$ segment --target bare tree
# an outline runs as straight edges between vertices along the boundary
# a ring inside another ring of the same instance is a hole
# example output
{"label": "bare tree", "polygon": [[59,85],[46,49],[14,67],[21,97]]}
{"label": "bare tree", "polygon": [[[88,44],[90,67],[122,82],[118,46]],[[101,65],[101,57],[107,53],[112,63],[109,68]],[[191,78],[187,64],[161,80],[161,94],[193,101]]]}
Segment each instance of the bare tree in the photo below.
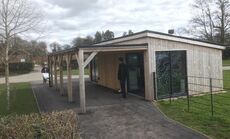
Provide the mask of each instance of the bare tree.
{"label": "bare tree", "polygon": [[230,5],[229,0],[195,0],[194,4],[192,6],[194,12],[194,16],[191,21],[192,25],[189,29],[190,33],[201,39],[206,40],[213,42],[217,42],[222,44],[226,44],[229,37],[230,21]]}
{"label": "bare tree", "polygon": [[42,18],[41,12],[38,11],[37,8],[33,7],[31,2],[28,0],[0,0],[0,36],[3,40],[3,45],[1,49],[3,53],[1,53],[1,57],[4,57],[1,60],[4,65],[5,69],[5,81],[7,93],[7,108],[9,111],[10,107],[10,90],[9,71],[9,52],[12,46],[12,38],[23,33],[30,31],[36,30],[36,28],[41,22],[41,16]]}
{"label": "bare tree", "polygon": [[205,40],[213,41],[214,30],[213,13],[212,9],[210,8],[211,6],[212,0],[195,0],[194,4],[192,6],[193,9],[195,14],[191,21],[192,25],[191,30],[190,28],[190,33],[191,33],[197,37],[198,37]]}
{"label": "bare tree", "polygon": [[58,42],[54,42],[50,44],[50,49],[51,47],[52,52],[56,52],[62,50],[61,46]]}
{"label": "bare tree", "polygon": [[227,37],[229,37],[230,21],[230,5],[229,0],[217,0],[216,3],[217,9],[219,10],[216,10],[215,15],[215,21],[216,19],[215,24],[216,24],[215,27],[216,28],[218,33],[217,36],[219,38],[218,41],[222,44],[226,44],[227,42]]}

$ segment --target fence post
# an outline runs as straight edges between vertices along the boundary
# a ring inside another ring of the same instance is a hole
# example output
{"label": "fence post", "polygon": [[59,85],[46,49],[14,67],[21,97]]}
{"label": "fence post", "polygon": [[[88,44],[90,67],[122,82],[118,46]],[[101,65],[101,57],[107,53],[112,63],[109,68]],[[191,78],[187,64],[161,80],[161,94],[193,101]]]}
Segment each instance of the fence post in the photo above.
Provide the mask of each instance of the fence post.
{"label": "fence post", "polygon": [[210,88],[211,102],[211,109],[212,117],[214,113],[213,106],[213,95],[212,82],[212,78],[210,78]]}
{"label": "fence post", "polygon": [[187,98],[187,102],[188,108],[188,112],[190,112],[190,100],[189,95],[188,82],[188,77],[186,77],[186,79],[185,83],[186,81],[185,85],[186,89],[185,87]]}

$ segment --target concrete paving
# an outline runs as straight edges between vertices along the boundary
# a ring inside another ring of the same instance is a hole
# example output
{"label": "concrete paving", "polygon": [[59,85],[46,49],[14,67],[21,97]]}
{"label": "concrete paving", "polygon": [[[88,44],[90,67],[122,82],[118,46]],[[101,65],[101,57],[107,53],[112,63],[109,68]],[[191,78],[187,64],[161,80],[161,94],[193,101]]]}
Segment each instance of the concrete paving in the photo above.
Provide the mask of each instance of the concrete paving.
{"label": "concrete paving", "polygon": [[[88,81],[86,83],[86,94],[87,114],[79,114],[79,123],[81,131],[81,135],[83,139],[203,139],[208,138],[194,131],[169,120],[160,113],[151,103],[140,98],[129,95],[127,99],[121,98],[121,95],[113,91],[113,90],[98,86]],[[79,95],[78,91],[79,87],[76,79],[73,84],[74,99],[74,103],[67,103],[67,96],[60,96],[58,91],[53,88],[49,88],[48,85],[35,82],[32,83],[33,89],[38,101],[41,111],[45,112],[52,111],[56,111],[68,109],[72,109],[77,112],[79,112]]]}

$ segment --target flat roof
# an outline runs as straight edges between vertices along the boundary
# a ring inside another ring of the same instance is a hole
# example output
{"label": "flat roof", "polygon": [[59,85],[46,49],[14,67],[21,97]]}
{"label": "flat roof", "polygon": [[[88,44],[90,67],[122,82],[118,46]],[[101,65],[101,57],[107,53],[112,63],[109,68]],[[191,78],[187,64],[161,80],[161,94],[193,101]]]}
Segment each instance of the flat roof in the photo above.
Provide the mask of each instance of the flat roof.
{"label": "flat roof", "polygon": [[[146,48],[143,46],[148,46],[148,43],[136,44],[123,44],[125,45],[117,44],[116,46],[116,43],[130,41],[128,40],[132,40],[150,37],[153,38],[167,40],[171,41],[180,42],[184,43],[197,45],[200,46],[207,47],[211,48],[224,50],[226,47],[226,46],[215,43],[210,42],[196,39],[173,35],[168,34],[154,31],[147,30],[139,32],[135,33],[134,33],[130,35],[119,37],[113,39],[90,45],[86,45],[75,47],[60,51],[51,53],[48,55],[53,55],[69,53],[73,52],[73,53],[81,49],[89,51],[93,50],[96,51],[97,49],[101,51],[106,51],[106,49],[110,51],[113,50],[110,48],[113,48],[115,50],[120,48],[127,49],[128,47],[131,51],[133,49],[141,49],[140,47]],[[130,47],[132,47],[132,49],[129,48]]]}
{"label": "flat roof", "polygon": [[122,42],[124,41],[124,42],[132,39],[138,39],[146,37],[150,37],[160,39],[172,41],[181,42],[191,44],[207,47],[218,49],[220,49],[224,50],[226,47],[226,45],[222,45],[220,44],[207,41],[191,38],[179,36],[164,33],[153,31],[147,30],[139,32],[135,33],[134,33],[130,35],[119,37],[110,40],[99,42],[101,43],[93,44],[95,45],[106,44]]}

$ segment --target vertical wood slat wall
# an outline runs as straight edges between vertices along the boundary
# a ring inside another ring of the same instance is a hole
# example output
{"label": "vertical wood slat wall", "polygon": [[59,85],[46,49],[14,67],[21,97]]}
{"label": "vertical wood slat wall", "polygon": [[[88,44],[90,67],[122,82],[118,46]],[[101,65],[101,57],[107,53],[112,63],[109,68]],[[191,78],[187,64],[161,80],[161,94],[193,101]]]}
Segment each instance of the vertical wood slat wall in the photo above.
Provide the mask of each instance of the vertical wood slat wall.
{"label": "vertical wood slat wall", "polygon": [[[187,72],[188,76],[192,76],[214,78],[221,79],[223,78],[222,65],[222,54],[221,50],[199,46],[188,44],[183,43],[164,40],[158,39],[149,39],[150,47],[150,51],[154,52],[157,51],[163,51],[182,50],[186,50],[187,52]],[[204,92],[210,91],[208,86],[201,86],[189,84],[189,90],[195,90],[195,91],[190,91],[190,94],[194,94],[198,92],[194,92],[196,91]],[[188,82],[192,83],[205,85],[209,85],[209,79],[201,78],[194,78],[190,77],[188,78]],[[213,86],[222,87],[224,83],[220,80],[216,80],[213,82]],[[152,72],[156,71],[155,59],[155,55],[150,55],[152,56]],[[214,90],[220,90],[220,88],[214,88]]]}
{"label": "vertical wood slat wall", "polygon": [[[222,63],[222,51],[218,49],[208,48],[209,47],[200,46],[189,44],[178,42],[165,40],[161,39],[147,37],[143,38],[132,40],[115,43],[118,44],[135,44],[148,43],[148,51],[144,54],[145,59],[144,63],[145,67],[145,84],[146,84],[145,88],[146,92],[145,94],[148,100],[153,100],[154,93],[153,78],[153,72],[156,72],[156,65],[155,52],[158,51],[187,50],[187,70],[188,76],[209,77],[221,79],[223,78]],[[100,79],[98,83],[99,84],[116,90],[119,89],[119,83],[117,79],[117,70],[119,62],[118,59],[121,55],[118,53],[115,52],[111,53],[98,53],[98,65],[99,77]],[[209,85],[209,80],[205,79],[193,78],[189,78],[189,82],[193,82],[197,84],[205,84]],[[205,91],[209,91],[209,87],[189,85],[189,90]],[[220,80],[214,80],[212,85],[222,87],[224,83]],[[191,95],[197,92],[190,91]],[[219,88],[214,88],[214,90],[219,90]]]}
{"label": "vertical wood slat wall", "polygon": [[107,52],[109,53],[99,53],[97,57],[98,57],[98,75],[99,77],[98,84],[112,89],[116,90],[120,89],[119,80],[117,78],[118,69],[119,61],[119,57],[124,57],[124,53],[120,53],[116,52],[113,53],[109,52],[111,53]]}

